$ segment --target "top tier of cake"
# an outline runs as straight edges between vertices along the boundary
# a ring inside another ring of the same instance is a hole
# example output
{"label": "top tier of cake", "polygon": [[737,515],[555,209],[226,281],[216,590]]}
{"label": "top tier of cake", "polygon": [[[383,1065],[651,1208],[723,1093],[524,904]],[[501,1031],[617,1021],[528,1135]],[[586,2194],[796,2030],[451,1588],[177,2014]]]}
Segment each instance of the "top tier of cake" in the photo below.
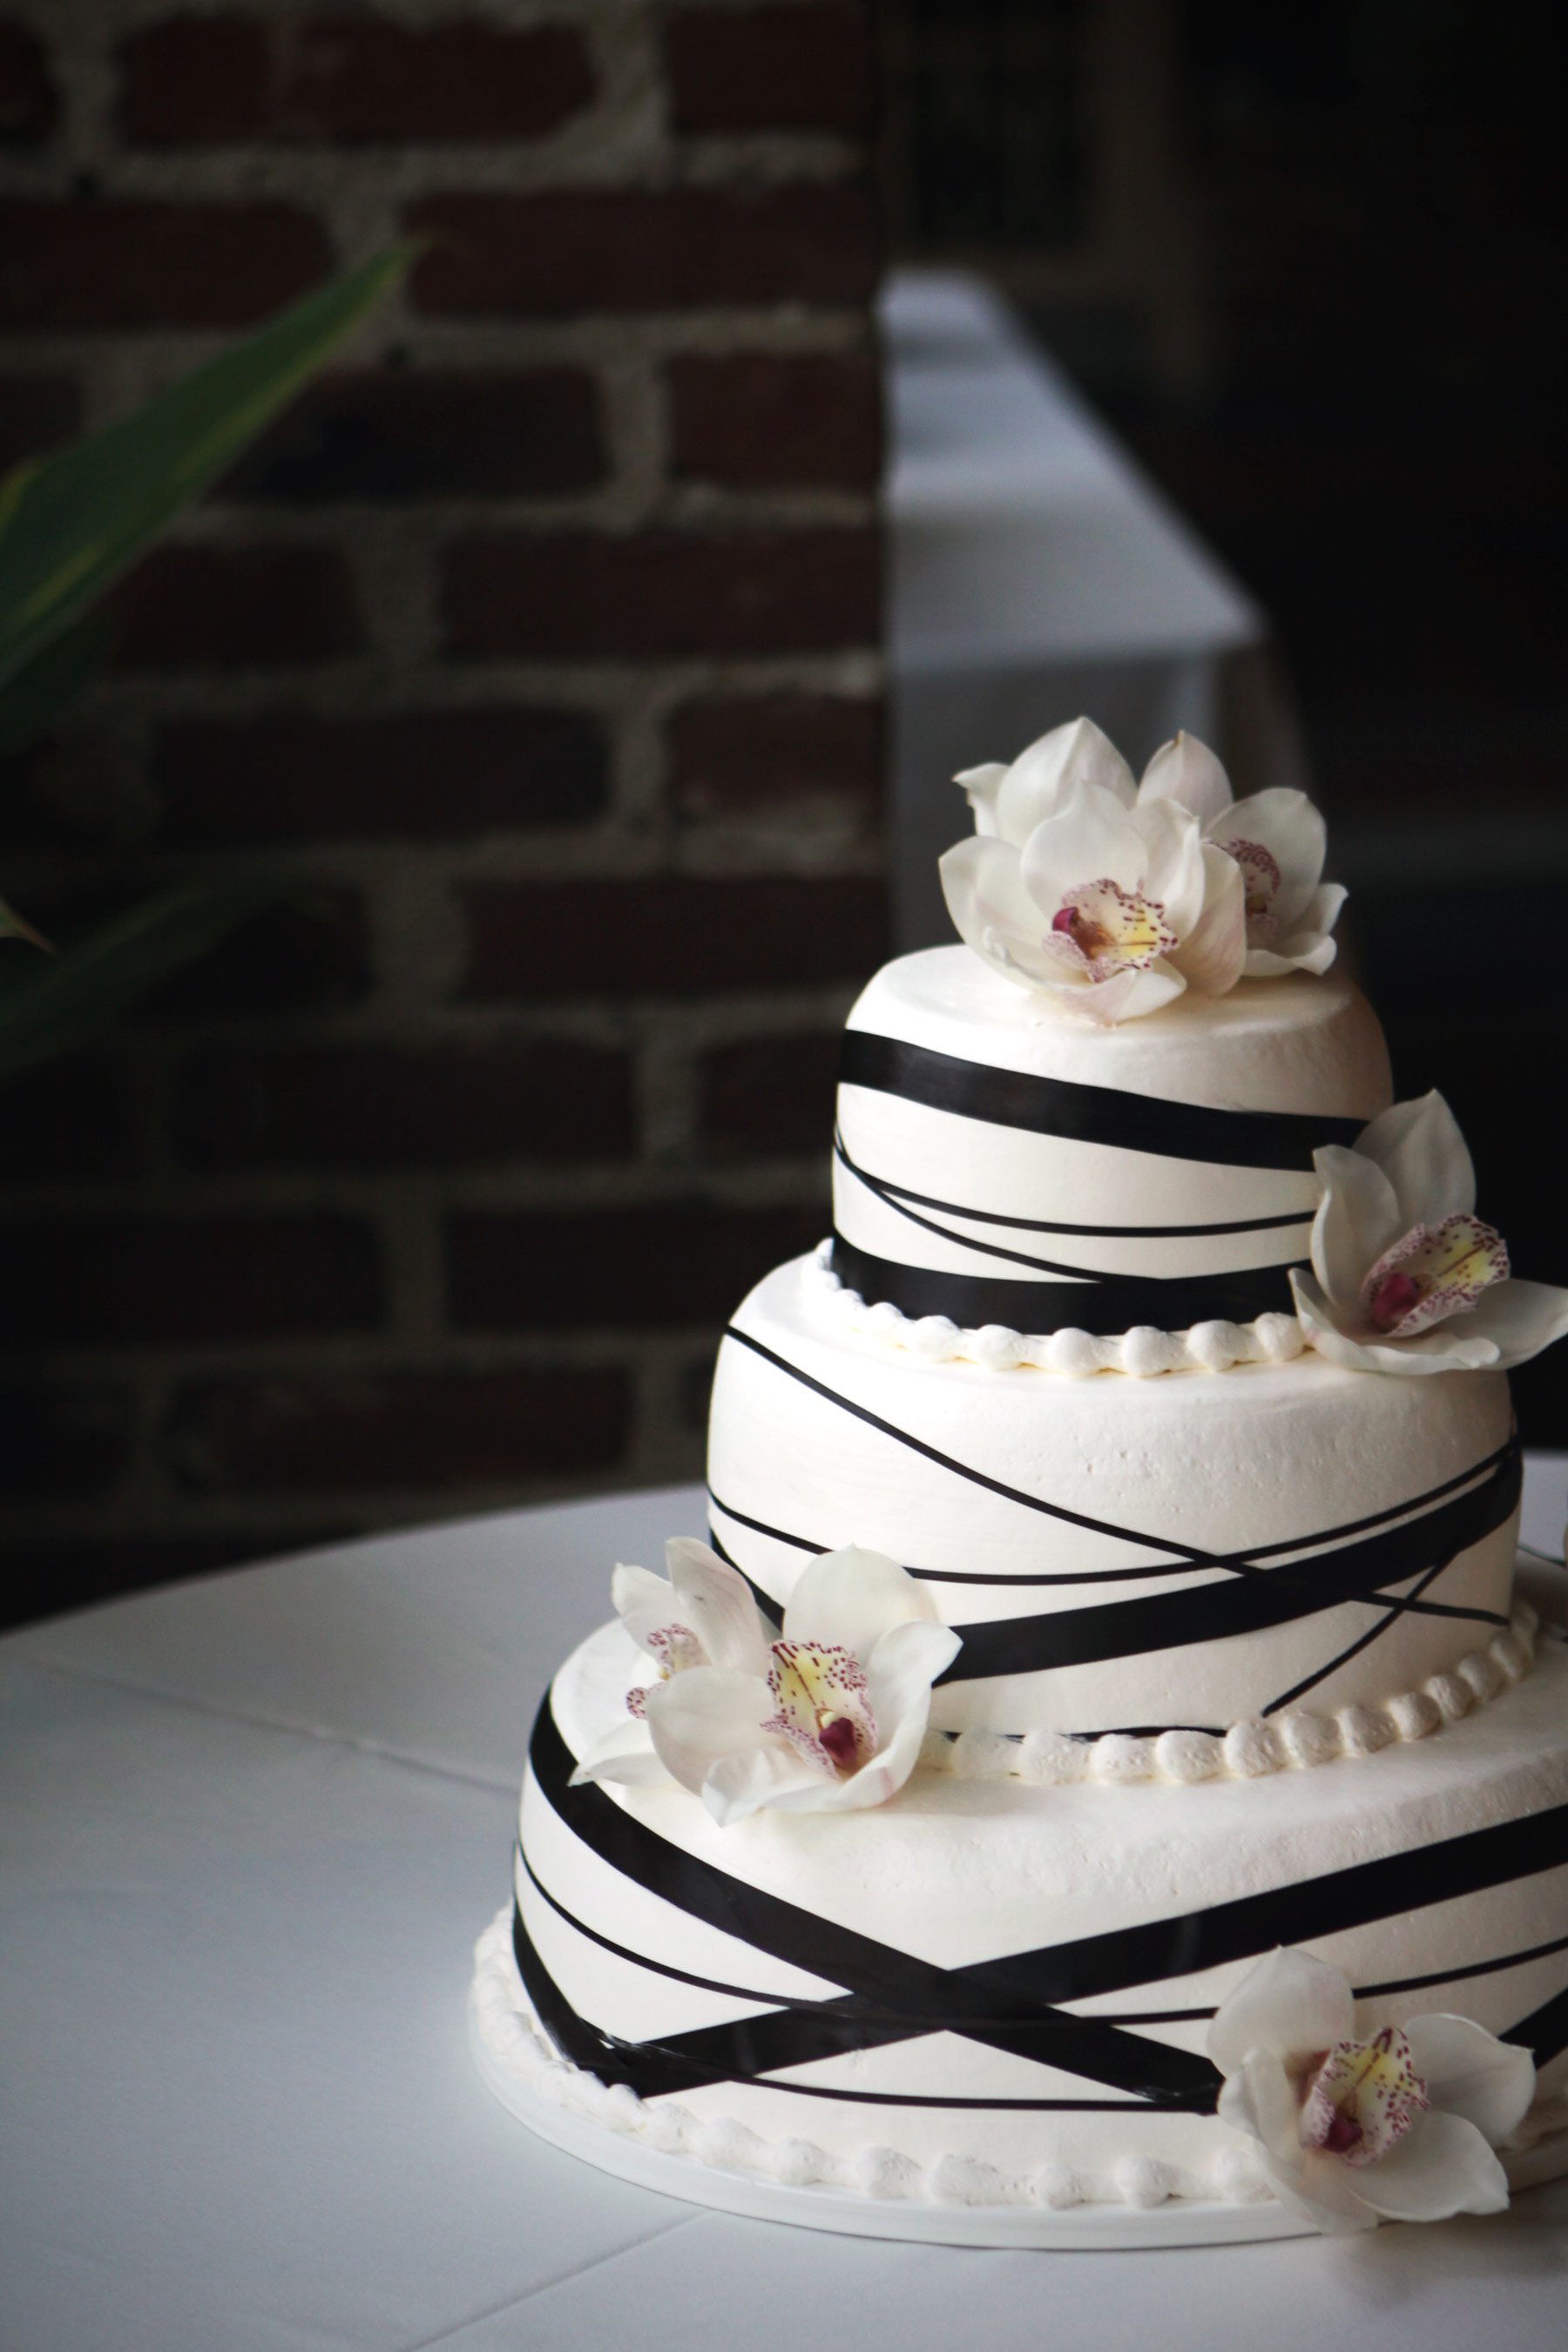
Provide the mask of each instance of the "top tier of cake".
{"label": "top tier of cake", "polygon": [[1021,1332],[1181,1330],[1212,1318],[1239,1324],[1292,1305],[1285,1269],[1304,1261],[1318,1186],[1311,1154],[1326,1143],[1348,1144],[1392,1100],[1388,1058],[1379,1023],[1358,991],[1339,974],[1243,982],[1221,999],[1185,996],[1153,1018],[1102,1028],[1013,985],[960,946],[905,956],[877,974],[849,1015],[837,1101],[833,1270],[869,1304],[888,1300],[910,1318],[942,1315],[963,1328],[998,1325]]}

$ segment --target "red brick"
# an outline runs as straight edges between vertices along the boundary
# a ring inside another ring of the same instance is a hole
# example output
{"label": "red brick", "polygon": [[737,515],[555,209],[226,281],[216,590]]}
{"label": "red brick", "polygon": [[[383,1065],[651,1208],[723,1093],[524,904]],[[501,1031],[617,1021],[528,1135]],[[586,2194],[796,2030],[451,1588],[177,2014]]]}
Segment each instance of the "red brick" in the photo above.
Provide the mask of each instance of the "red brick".
{"label": "red brick", "polygon": [[736,304],[861,305],[873,290],[879,258],[871,211],[865,191],[856,184],[805,183],[771,188],[680,188],[663,192],[612,191],[533,194],[453,194],[430,196],[411,207],[408,225],[437,240],[413,274],[414,299],[426,311],[475,315],[570,314],[595,310],[644,311]]}
{"label": "red brick", "polygon": [[0,1388],[0,1492],[9,1503],[93,1498],[110,1493],[129,1464],[135,1417],[132,1398],[123,1388],[99,1383],[42,1386],[31,1381]]}
{"label": "red brick", "polygon": [[0,471],[71,437],[80,429],[81,400],[79,385],[70,378],[55,374],[6,375],[0,383]]}
{"label": "red brick", "polygon": [[363,1045],[263,1052],[205,1054],[186,1065],[174,1118],[174,1139],[184,1160],[204,1168],[276,1166],[391,1168],[626,1157],[634,1144],[632,1065],[623,1052],[550,1039],[447,1043],[422,1047]]}
{"label": "red brick", "polygon": [[44,47],[31,28],[7,20],[0,23],[0,144],[16,147],[37,146],[47,140],[58,121],[58,102]]}
{"label": "red brick", "polygon": [[498,704],[342,718],[300,713],[234,720],[170,720],[158,733],[152,769],[165,806],[165,837],[203,845],[250,841],[461,839],[495,831],[587,823],[603,813],[608,803],[607,751],[599,724],[587,714],[567,709]]}
{"label": "red brick", "polygon": [[148,146],[216,144],[250,141],[262,135],[274,102],[274,68],[266,27],[243,18],[178,16],[138,30],[120,46],[120,130],[128,144]]}
{"label": "red brick", "polygon": [[664,52],[675,128],[688,132],[730,132],[795,128],[863,136],[872,127],[876,77],[866,7],[826,0],[824,5],[774,5],[745,10],[693,8],[676,12],[666,25]]}
{"label": "red brick", "polygon": [[229,1380],[190,1384],[176,1397],[160,1448],[186,1485],[258,1492],[325,1493],[500,1484],[541,1474],[556,1477],[614,1467],[625,1455],[631,1424],[632,1388],[625,1368],[552,1365],[331,1378]]}
{"label": "red brick", "polygon": [[278,1215],[176,1220],[129,1217],[37,1220],[0,1231],[0,1276],[11,1329],[23,1342],[126,1344],[137,1347],[366,1329],[380,1322],[384,1303],[379,1248],[371,1226],[344,1215]]}
{"label": "red brick", "polygon": [[879,965],[888,952],[885,886],[879,877],[795,878],[708,878],[667,877],[628,881],[481,882],[462,888],[471,942],[465,994],[480,1002],[634,995],[683,998],[749,988],[778,989],[855,979]]}
{"label": "red brick", "polygon": [[604,478],[605,464],[595,381],[584,368],[562,365],[518,373],[415,372],[400,369],[331,377],[307,393],[226,478],[222,495],[299,500],[566,495],[593,488]]}
{"label": "red brick", "polygon": [[674,471],[680,477],[742,488],[871,488],[877,481],[880,461],[880,391],[878,369],[868,353],[744,354],[677,356],[668,366]]}
{"label": "red brick", "polygon": [[445,559],[444,604],[448,649],[462,658],[660,658],[833,649],[876,644],[879,626],[879,541],[875,530],[847,528],[700,534],[655,530],[627,539],[590,532],[475,536],[454,542]]}
{"label": "red brick", "polygon": [[307,1531],[290,1526],[271,1534],[221,1532],[184,1535],[5,1539],[5,1577],[0,1580],[0,1627],[12,1627],[161,1585],[233,1566],[315,1548],[360,1532],[358,1526],[342,1521]]}
{"label": "red brick", "polygon": [[10,331],[58,332],[186,326],[216,327],[245,325],[279,307],[328,273],[331,254],[320,223],[295,205],[272,201],[226,202],[72,198],[16,198],[0,204],[0,323]]}
{"label": "red brick", "polygon": [[700,1138],[709,1155],[720,1160],[791,1154],[826,1154],[833,1129],[833,1111],[841,1036],[837,1029],[746,1039],[716,1049],[705,1056],[699,1066]]}
{"label": "red brick", "polygon": [[728,1317],[747,1289],[774,1265],[816,1244],[826,1229],[826,1209],[795,1206],[743,1210],[689,1202],[579,1214],[484,1213],[454,1216],[448,1227],[450,1303],[455,1323],[468,1329],[660,1329],[708,1325]]}
{"label": "red brick", "polygon": [[799,695],[710,699],[686,704],[673,715],[668,734],[674,798],[681,814],[697,820],[718,814],[786,814],[826,806],[846,810],[863,823],[873,819],[881,800],[884,761],[881,706],[877,702]]}
{"label": "red brick", "polygon": [[303,17],[268,35],[244,20],[177,18],[134,34],[121,49],[123,134],[133,144],[170,147],[251,141],[343,145],[409,142],[537,139],[554,131],[593,100],[596,87],[586,50],[578,33],[563,24],[516,30],[469,18],[423,27],[406,26],[366,12],[329,11]]}
{"label": "red brick", "polygon": [[217,947],[164,984],[148,1003],[145,1018],[179,1020],[342,1011],[362,1000],[370,983],[368,937],[363,902],[352,890],[296,884],[293,895],[237,926]]}
{"label": "red brick", "polygon": [[[61,1182],[129,1174],[134,1171],[136,1158],[124,1069],[110,1055],[95,1051],[45,1064],[5,1079],[4,1122],[0,1129],[0,1183]],[[4,953],[19,952],[7,941]]]}
{"label": "red brick", "polygon": [[137,668],[265,668],[323,663],[361,650],[363,636],[352,573],[341,550],[328,545],[267,545],[244,548],[174,543],[149,554],[109,601],[118,666]]}

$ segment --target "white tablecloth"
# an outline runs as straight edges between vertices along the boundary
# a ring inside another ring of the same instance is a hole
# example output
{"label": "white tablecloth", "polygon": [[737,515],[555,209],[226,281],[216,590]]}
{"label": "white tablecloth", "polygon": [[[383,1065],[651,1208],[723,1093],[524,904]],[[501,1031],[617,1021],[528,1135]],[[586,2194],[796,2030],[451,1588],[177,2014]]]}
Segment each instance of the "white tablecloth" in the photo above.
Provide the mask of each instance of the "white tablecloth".
{"label": "white tablecloth", "polygon": [[[800,2352],[803,2346],[868,2345],[880,2352],[1123,2352],[1321,2351],[1323,2346],[1530,2352],[1562,2340],[1568,2182],[1528,2194],[1500,2221],[1224,2250],[1116,2254],[978,2253],[804,2233],[683,2206],[600,2175],[535,2140],[481,2088],[466,2052],[464,2008],[473,1937],[506,1898],[516,1791],[531,1717],[553,1664],[603,1612],[614,1559],[656,1560],[663,1534],[701,1528],[700,1495],[690,1487],[495,1517],[365,1543],[184,1586],[30,1630],[0,1643],[0,2343],[6,2352],[505,2352],[647,2346],[692,2352]],[[1531,1465],[1527,1532],[1560,1550],[1568,1456]]]}
{"label": "white tablecloth", "polygon": [[889,417],[889,539],[894,924],[900,950],[944,942],[952,936],[936,882],[935,859],[972,824],[952,774],[984,760],[1011,758],[1044,730],[1087,711],[1138,766],[1179,727],[1215,740],[1224,662],[1266,638],[1264,616],[1026,335],[1006,305],[979,279],[946,273],[907,271],[890,279],[880,304]]}

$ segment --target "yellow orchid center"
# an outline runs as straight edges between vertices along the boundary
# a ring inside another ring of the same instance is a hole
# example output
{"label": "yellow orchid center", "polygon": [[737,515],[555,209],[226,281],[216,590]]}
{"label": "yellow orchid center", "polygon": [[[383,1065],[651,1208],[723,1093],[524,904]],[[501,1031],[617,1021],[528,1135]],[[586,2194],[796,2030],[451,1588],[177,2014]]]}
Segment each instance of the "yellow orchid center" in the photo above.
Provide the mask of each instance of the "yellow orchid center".
{"label": "yellow orchid center", "polygon": [[811,1760],[841,1778],[856,1770],[877,1752],[877,1730],[863,1668],[852,1654],[842,1646],[784,1639],[773,1643],[768,1679],[778,1710],[763,1727],[784,1734]]}
{"label": "yellow orchid center", "polygon": [[1179,945],[1176,935],[1169,927],[1161,903],[1105,878],[1068,889],[1051,923],[1051,939],[1065,960],[1077,966],[1084,978],[1095,982],[1127,969],[1146,969],[1160,956]]}
{"label": "yellow orchid center", "polygon": [[1426,2084],[1415,2071],[1410,2042],[1401,2029],[1390,2025],[1367,2042],[1342,2042],[1323,2053],[1305,2085],[1300,2132],[1303,2146],[1323,2149],[1357,2168],[1374,2162],[1407,2133],[1415,2113],[1430,2105]]}
{"label": "yellow orchid center", "polygon": [[1510,1274],[1507,1247],[1498,1232],[1470,1213],[1458,1213],[1433,1227],[1415,1225],[1378,1259],[1362,1285],[1362,1301],[1371,1321],[1379,1332],[1394,1338],[1407,1338],[1475,1305],[1484,1289]]}

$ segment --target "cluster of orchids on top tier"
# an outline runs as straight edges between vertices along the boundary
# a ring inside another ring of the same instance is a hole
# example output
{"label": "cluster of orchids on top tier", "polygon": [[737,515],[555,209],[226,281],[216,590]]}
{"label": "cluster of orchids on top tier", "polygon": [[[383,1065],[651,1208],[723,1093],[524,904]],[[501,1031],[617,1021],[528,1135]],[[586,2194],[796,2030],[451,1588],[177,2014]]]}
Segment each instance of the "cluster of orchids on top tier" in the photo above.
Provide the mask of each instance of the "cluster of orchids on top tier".
{"label": "cluster of orchids on top tier", "polygon": [[1273,788],[1237,803],[1219,759],[1197,740],[1180,733],[1153,756],[1140,783],[1102,731],[1083,718],[1046,734],[1009,765],[987,764],[959,774],[975,817],[976,835],[945,853],[939,866],[949,910],[964,942],[999,971],[1105,1024],[1152,1013],[1188,988],[1205,995],[1224,995],[1242,978],[1326,971],[1336,954],[1332,930],[1346,892],[1321,880],[1326,845],[1323,819],[1304,793]]}
{"label": "cluster of orchids on top tier", "polygon": [[961,1639],[938,1619],[924,1588],[886,1556],[850,1546],[817,1558],[802,1572],[785,1606],[782,1633],[762,1613],[745,1580],[705,1544],[677,1538],[666,1545],[668,1580],[637,1567],[617,1566],[611,1592],[624,1628],[656,1669],[653,1679],[628,1691],[627,1716],[583,1755],[572,1778],[637,1784],[673,1781],[700,1795],[719,1824],[727,1827],[766,1807],[796,1812],[843,1811],[880,1804],[900,1789],[914,1769],[928,1726],[931,1685],[957,1655]]}
{"label": "cluster of orchids on top tier", "polygon": [[1329,2233],[1373,2228],[1381,2220],[1431,2221],[1504,2210],[1510,2200],[1507,2179],[1494,2149],[1518,2129],[1534,2096],[1535,2068],[1530,2053],[1500,2041],[1472,2021],[1447,2013],[1418,2016],[1356,2039],[1353,1990],[1341,1971],[1298,1950],[1277,1950],[1259,1962],[1216,2012],[1207,2049],[1224,2078],[1217,2108],[1222,2121],[1254,2141],[1260,2168],[1279,2200]]}
{"label": "cluster of orchids on top tier", "polygon": [[1436,1092],[1390,1108],[1371,1122],[1350,1149],[1327,1146],[1313,1155],[1323,1186],[1310,1242],[1311,1270],[1293,1268],[1290,1277],[1304,1336],[1318,1353],[1352,1369],[1410,1374],[1518,1366],[1568,1331],[1568,1290],[1513,1277],[1502,1236],[1475,1214],[1476,1178],[1469,1152],[1447,1103]]}

